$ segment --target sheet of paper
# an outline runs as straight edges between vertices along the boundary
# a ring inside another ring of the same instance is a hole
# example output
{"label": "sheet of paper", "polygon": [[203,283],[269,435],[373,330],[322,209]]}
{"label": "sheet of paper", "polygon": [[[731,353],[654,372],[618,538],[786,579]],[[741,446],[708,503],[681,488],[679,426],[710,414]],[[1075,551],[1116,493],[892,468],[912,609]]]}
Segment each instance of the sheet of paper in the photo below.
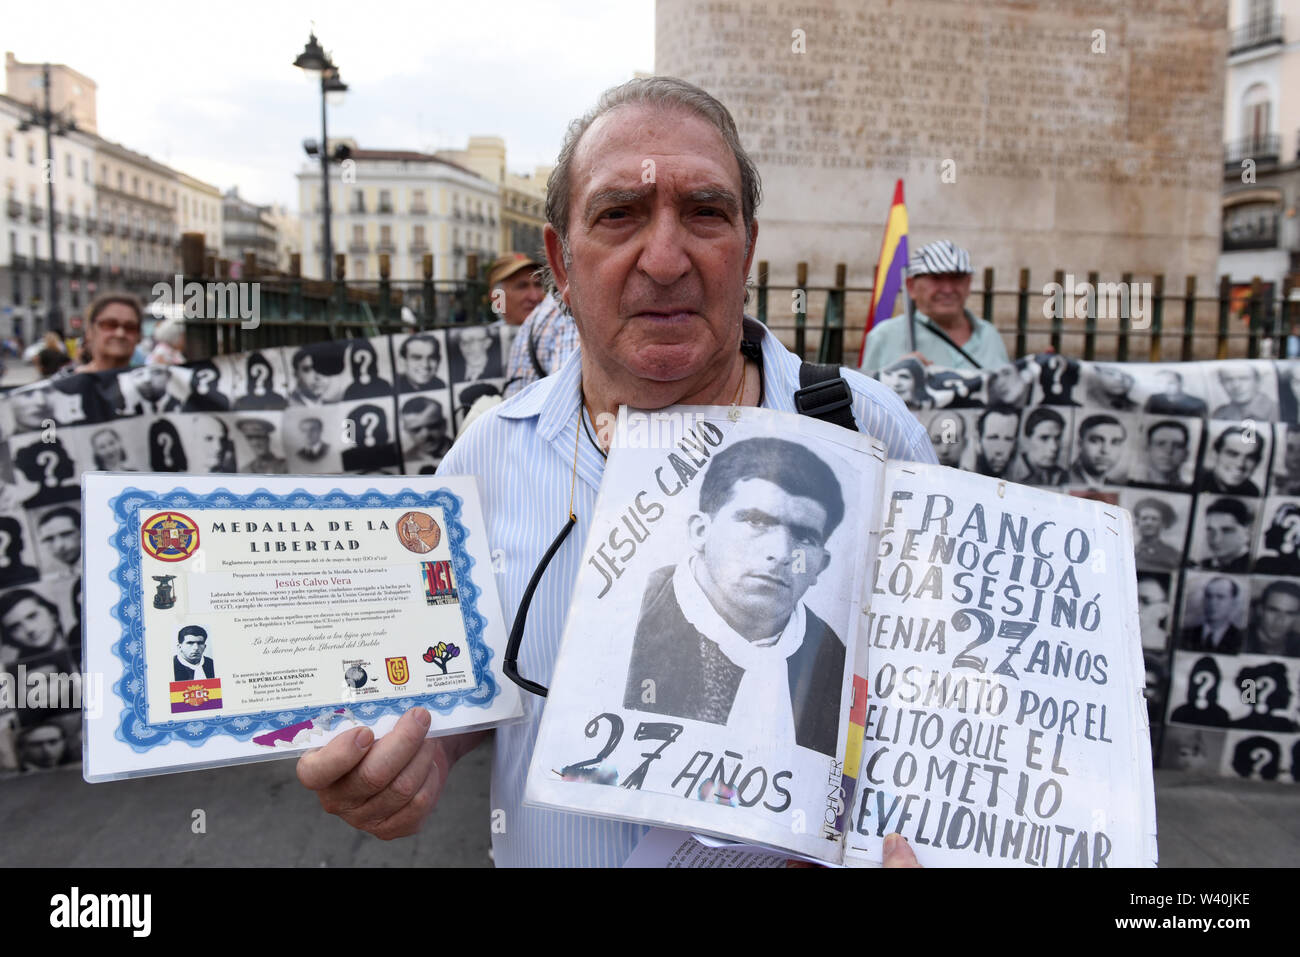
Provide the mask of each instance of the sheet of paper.
{"label": "sheet of paper", "polygon": [[498,671],[506,637],[473,479],[420,477],[184,476],[87,472],[83,483],[86,549],[86,672],[103,678],[103,708],[86,711],[85,777],[90,781],[278,756],[321,745],[332,735],[363,722],[382,735],[406,709],[421,704],[433,714],[432,735],[495,724],[522,714],[517,689]]}
{"label": "sheet of paper", "polygon": [[651,415],[624,412],[605,473],[529,775],[526,801],[584,813],[638,820],[780,848],[825,860],[839,860],[858,610],[866,569],[867,529],[875,526],[885,454],[873,439],[807,417],[750,409],[682,408]]}
{"label": "sheet of paper", "polygon": [[1129,514],[1118,507],[932,466],[890,463],[885,491],[880,556],[864,625],[869,658],[863,761],[846,841],[846,863],[881,861],[883,836],[896,831],[907,837],[922,865],[1131,867],[1155,864],[1155,811]]}

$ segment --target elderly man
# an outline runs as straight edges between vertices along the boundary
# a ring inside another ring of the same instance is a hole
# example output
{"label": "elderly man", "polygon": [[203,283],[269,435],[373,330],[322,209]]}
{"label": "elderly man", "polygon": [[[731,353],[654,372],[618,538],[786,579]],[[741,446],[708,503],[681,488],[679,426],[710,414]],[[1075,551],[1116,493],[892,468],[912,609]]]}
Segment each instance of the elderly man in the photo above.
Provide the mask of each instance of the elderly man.
{"label": "elderly man", "polygon": [[1218,654],[1239,654],[1244,638],[1242,630],[1234,621],[1238,614],[1238,601],[1240,594],[1240,587],[1236,580],[1220,576],[1209,579],[1203,586],[1201,624],[1189,624],[1183,628],[1179,645],[1183,650],[1212,652]]}
{"label": "elderly man", "polygon": [[507,325],[521,326],[527,318],[544,298],[546,292],[539,275],[541,265],[521,252],[507,252],[495,260],[489,269],[488,284],[490,292],[492,313]]}
{"label": "elderly man", "polygon": [[1230,401],[1214,409],[1212,417],[1216,419],[1229,419],[1238,421],[1253,420],[1264,423],[1273,421],[1277,413],[1277,404],[1262,391],[1261,371],[1256,363],[1241,365],[1226,365],[1218,370],[1218,379]]}
{"label": "elderly man", "polygon": [[[545,569],[525,620],[519,668],[531,680],[546,681],[554,667],[567,605],[591,522],[605,458],[594,423],[623,404],[650,410],[681,404],[756,406],[794,412],[801,363],[768,329],[741,319],[757,232],[758,177],[726,108],[702,90],[680,80],[658,77],[631,81],[604,94],[595,110],[570,127],[548,187],[545,244],[557,292],[575,318],[583,345],[556,373],[485,414],[444,459],[440,472],[477,477],[490,541],[504,553],[497,580],[506,617],[512,619],[540,558],[570,517],[569,488],[578,525]],[[379,742],[368,728],[347,732],[299,761],[298,776],[331,813],[385,839],[414,833],[436,803],[452,764],[487,736],[483,732],[425,739],[430,716],[414,708]],[[647,831],[643,826],[522,806],[526,773],[542,710],[542,699],[525,694],[525,721],[495,730],[493,801],[511,823],[493,838],[496,864],[621,866]],[[934,462],[929,438],[896,396],[857,373],[844,372],[856,426],[879,439],[894,458]],[[887,863],[911,856],[897,837],[885,842]],[[649,161],[657,172],[650,182],[642,177]]]}
{"label": "elderly man", "polygon": [[944,368],[963,369],[991,369],[1011,362],[1000,335],[992,324],[976,316],[964,307],[970,292],[972,268],[969,253],[946,239],[920,248],[911,256],[906,283],[908,295],[916,306],[913,326],[915,350],[908,349],[908,317],[904,314],[878,324],[868,335],[862,361],[863,371],[879,370],[907,354]]}

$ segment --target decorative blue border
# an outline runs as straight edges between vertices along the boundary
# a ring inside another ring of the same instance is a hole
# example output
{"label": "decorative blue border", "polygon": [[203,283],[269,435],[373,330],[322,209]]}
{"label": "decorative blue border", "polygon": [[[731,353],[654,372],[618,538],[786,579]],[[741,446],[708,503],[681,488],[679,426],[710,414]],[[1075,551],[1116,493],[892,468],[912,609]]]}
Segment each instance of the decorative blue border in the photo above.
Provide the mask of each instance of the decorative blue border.
{"label": "decorative blue border", "polygon": [[[122,596],[111,612],[123,627],[122,636],[111,649],[124,664],[124,675],[111,689],[125,705],[115,737],[141,753],[176,740],[197,747],[218,732],[245,742],[260,732],[271,731],[321,715],[323,709],[346,707],[360,720],[370,725],[386,714],[399,714],[419,704],[446,715],[460,705],[486,707],[502,692],[487,665],[494,652],[482,640],[486,619],[478,612],[477,601],[482,592],[472,581],[473,560],[463,546],[469,534],[461,522],[461,498],[445,488],[424,494],[407,489],[388,495],[372,489],[354,496],[337,489],[319,495],[300,490],[278,495],[261,488],[244,495],[221,489],[202,495],[178,488],[167,494],[128,488],[109,502],[117,521],[117,530],[107,540],[122,559],[109,578],[118,584]],[[258,509],[291,508],[341,509],[413,507],[442,508],[476,685],[456,692],[438,692],[377,701],[346,701],[297,709],[195,720],[148,723],[147,715],[142,608],[144,602],[139,513],[204,507]]]}

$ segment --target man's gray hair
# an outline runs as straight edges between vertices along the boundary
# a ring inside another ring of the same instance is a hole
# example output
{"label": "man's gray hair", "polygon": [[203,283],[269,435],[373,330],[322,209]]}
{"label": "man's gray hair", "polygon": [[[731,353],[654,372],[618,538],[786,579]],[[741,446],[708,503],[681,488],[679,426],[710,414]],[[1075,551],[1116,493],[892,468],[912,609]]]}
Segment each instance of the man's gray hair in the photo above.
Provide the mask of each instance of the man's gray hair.
{"label": "man's gray hair", "polygon": [[[690,112],[709,122],[719,133],[737,161],[741,179],[741,204],[747,239],[747,252],[754,239],[754,214],[761,200],[761,182],[757,168],[744,149],[733,117],[722,103],[703,89],[675,77],[655,76],[634,79],[607,90],[601,95],[595,107],[569,125],[555,166],[548,180],[546,202],[546,219],[559,236],[565,264],[569,262],[568,239],[572,160],[582,136],[596,120],[622,106],[639,105]],[[555,287],[548,268],[546,275],[549,286]]]}

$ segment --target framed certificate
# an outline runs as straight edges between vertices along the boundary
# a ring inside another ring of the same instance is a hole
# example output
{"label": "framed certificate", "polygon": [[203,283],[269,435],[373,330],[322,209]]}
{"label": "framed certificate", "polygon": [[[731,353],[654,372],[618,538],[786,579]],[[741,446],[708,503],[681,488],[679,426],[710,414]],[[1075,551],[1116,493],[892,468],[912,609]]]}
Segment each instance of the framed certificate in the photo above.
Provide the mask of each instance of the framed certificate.
{"label": "framed certificate", "polygon": [[83,480],[85,554],[84,623],[84,776],[89,782],[272,758],[319,746],[342,731],[365,723],[381,736],[409,707],[429,709],[433,736],[495,725],[522,715],[517,689],[499,671],[506,635],[474,479],[403,476],[267,476],[86,473]]}

